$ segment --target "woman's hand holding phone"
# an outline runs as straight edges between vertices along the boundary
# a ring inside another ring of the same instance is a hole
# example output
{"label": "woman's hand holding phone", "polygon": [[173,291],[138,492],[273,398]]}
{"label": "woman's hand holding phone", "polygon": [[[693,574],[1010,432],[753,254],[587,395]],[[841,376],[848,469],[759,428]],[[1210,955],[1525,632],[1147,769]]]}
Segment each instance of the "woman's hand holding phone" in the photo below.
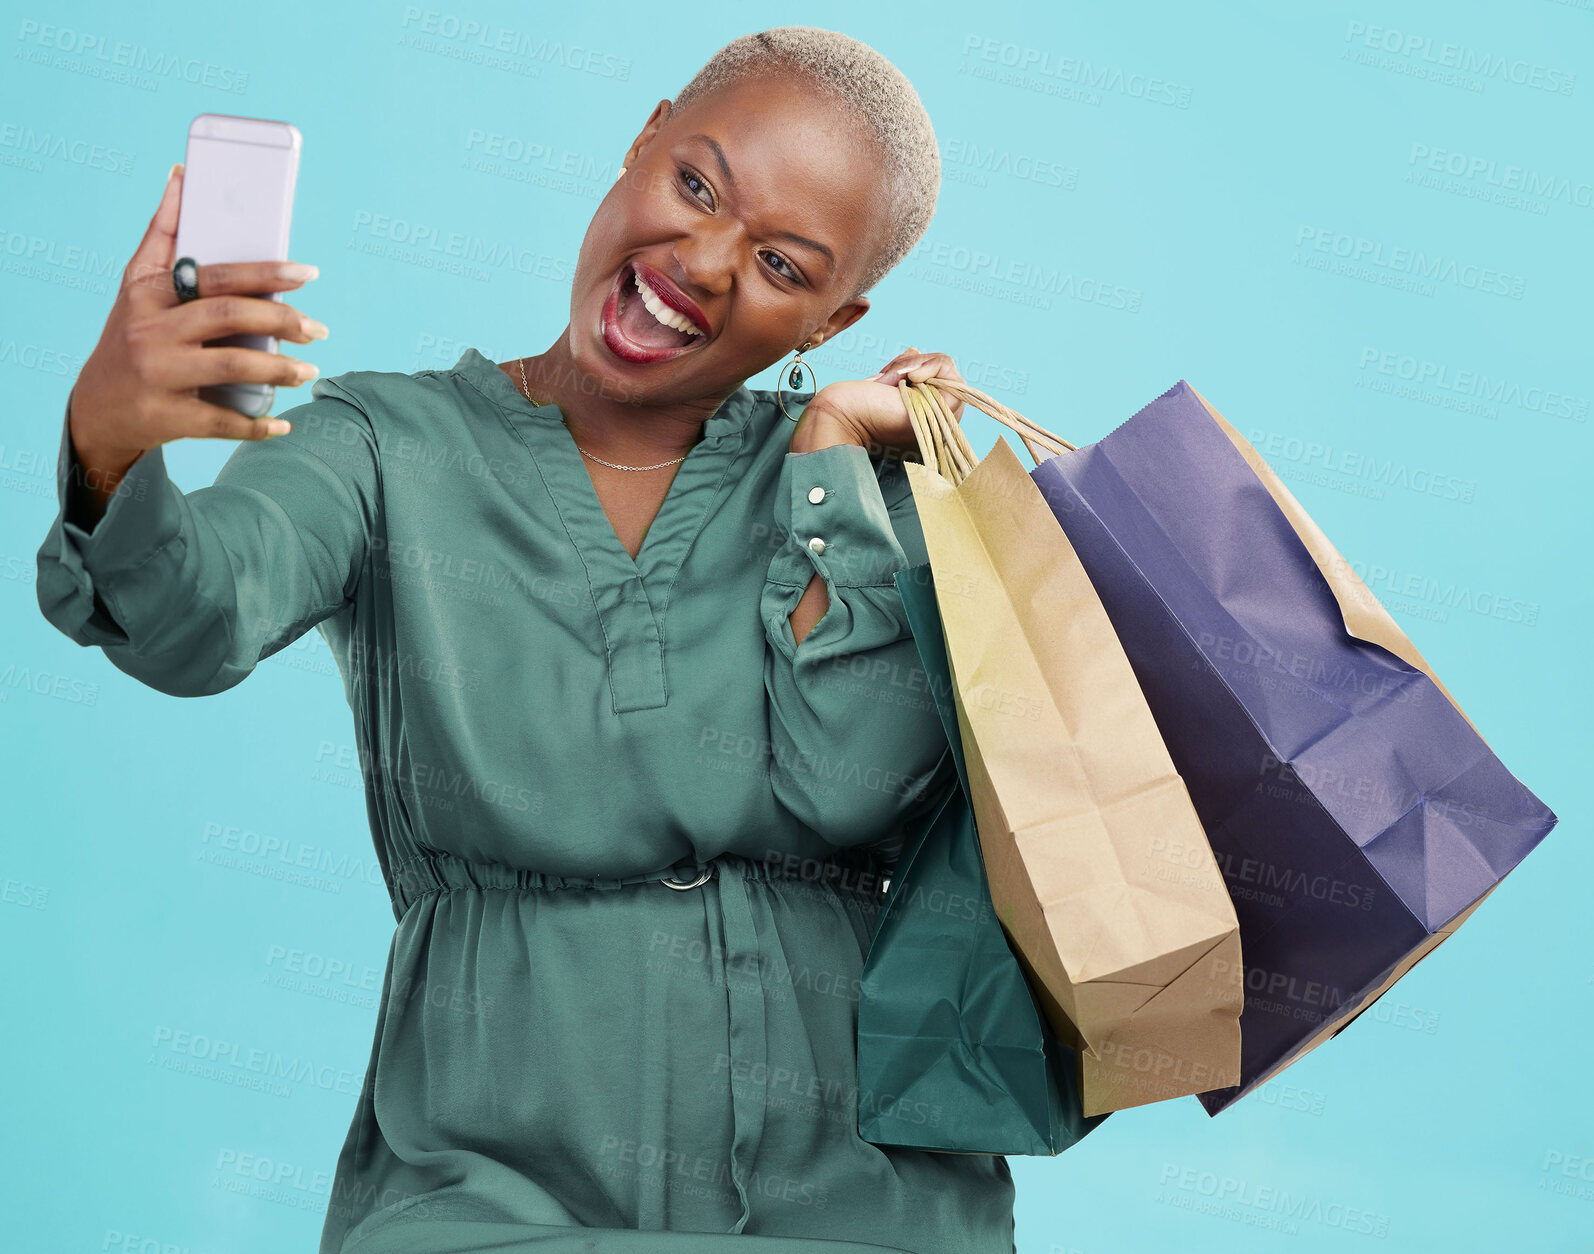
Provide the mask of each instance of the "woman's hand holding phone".
{"label": "woman's hand holding phone", "polygon": [[125,269],[118,295],[99,339],[72,388],[68,418],[72,444],[86,475],[84,487],[97,522],[123,475],[145,451],[180,438],[266,439],[291,429],[281,418],[254,418],[198,398],[198,388],[217,384],[254,383],[296,387],[316,377],[315,366],[286,355],[238,346],[204,347],[205,342],[234,333],[257,333],[300,344],[327,337],[327,328],[286,303],[261,294],[294,290],[316,276],[316,268],[283,261],[223,263],[197,266],[198,298],[180,302],[171,279],[184,169],[175,165],[159,205],[137,250]]}

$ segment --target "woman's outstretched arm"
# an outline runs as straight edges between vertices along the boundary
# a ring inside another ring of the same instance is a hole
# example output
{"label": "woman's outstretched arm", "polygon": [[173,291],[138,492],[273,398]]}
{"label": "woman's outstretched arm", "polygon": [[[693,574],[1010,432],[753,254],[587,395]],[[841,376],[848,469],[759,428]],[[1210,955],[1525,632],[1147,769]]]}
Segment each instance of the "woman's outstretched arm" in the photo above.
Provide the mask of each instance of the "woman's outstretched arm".
{"label": "woman's outstretched arm", "polygon": [[108,500],[95,494],[73,443],[69,416],[63,427],[57,474],[59,512],[37,555],[37,600],[46,619],[80,645],[101,647],[112,664],[152,688],[176,697],[218,694],[243,680],[260,660],[291,643],[354,595],[382,509],[377,433],[357,397],[332,378],[313,383],[312,399],[279,415],[293,424],[289,434],[238,444],[211,486],[184,494],[168,476],[161,446],[146,450],[123,474]]}

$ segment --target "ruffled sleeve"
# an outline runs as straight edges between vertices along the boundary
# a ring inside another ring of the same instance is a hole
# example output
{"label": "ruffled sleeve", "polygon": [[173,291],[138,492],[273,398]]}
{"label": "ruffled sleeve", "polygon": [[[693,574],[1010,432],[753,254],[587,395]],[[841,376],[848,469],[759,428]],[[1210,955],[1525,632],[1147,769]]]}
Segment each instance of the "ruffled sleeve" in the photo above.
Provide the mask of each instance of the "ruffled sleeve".
{"label": "ruffled sleeve", "polygon": [[351,598],[369,556],[382,504],[376,429],[358,399],[333,377],[313,382],[312,399],[279,415],[294,424],[290,433],[267,440],[239,442],[211,486],[184,494],[168,476],[161,447],[146,451],[123,477],[97,524],[83,512],[82,471],[64,419],[57,467],[58,513],[37,554],[37,599],[44,618],[79,645],[100,647],[113,665],[150,687],[175,697],[217,694],[241,682],[260,660],[287,646]]}
{"label": "ruffled sleeve", "polygon": [[[865,447],[847,444],[785,455],[774,500],[774,523],[782,540],[769,565],[760,605],[767,643],[764,671],[772,751],[771,784],[779,803],[833,846],[848,846],[880,842],[894,835],[902,819],[917,809],[948,747],[893,576],[928,559],[911,491],[900,462],[879,472]],[[788,619],[815,572],[824,578],[830,606],[798,646]]]}

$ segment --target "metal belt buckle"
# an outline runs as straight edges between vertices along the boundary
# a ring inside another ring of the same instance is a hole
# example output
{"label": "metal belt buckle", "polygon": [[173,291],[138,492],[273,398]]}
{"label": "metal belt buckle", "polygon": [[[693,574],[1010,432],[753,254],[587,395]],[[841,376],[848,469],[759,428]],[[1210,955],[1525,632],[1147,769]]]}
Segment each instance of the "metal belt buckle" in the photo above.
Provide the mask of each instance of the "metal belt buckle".
{"label": "metal belt buckle", "polygon": [[680,891],[688,890],[700,886],[713,877],[714,867],[712,861],[699,873],[697,877],[688,881],[682,881],[672,874],[660,879],[660,883],[669,888]]}

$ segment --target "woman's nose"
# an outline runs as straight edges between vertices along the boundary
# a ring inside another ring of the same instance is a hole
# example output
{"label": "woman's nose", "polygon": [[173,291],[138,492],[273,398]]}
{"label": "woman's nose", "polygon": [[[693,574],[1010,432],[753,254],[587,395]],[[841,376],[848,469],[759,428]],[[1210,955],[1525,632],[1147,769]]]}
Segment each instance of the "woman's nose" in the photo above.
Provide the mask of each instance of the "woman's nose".
{"label": "woman's nose", "polygon": [[671,275],[689,295],[720,295],[728,291],[735,271],[737,244],[729,231],[695,231],[677,243],[673,249],[678,272]]}

